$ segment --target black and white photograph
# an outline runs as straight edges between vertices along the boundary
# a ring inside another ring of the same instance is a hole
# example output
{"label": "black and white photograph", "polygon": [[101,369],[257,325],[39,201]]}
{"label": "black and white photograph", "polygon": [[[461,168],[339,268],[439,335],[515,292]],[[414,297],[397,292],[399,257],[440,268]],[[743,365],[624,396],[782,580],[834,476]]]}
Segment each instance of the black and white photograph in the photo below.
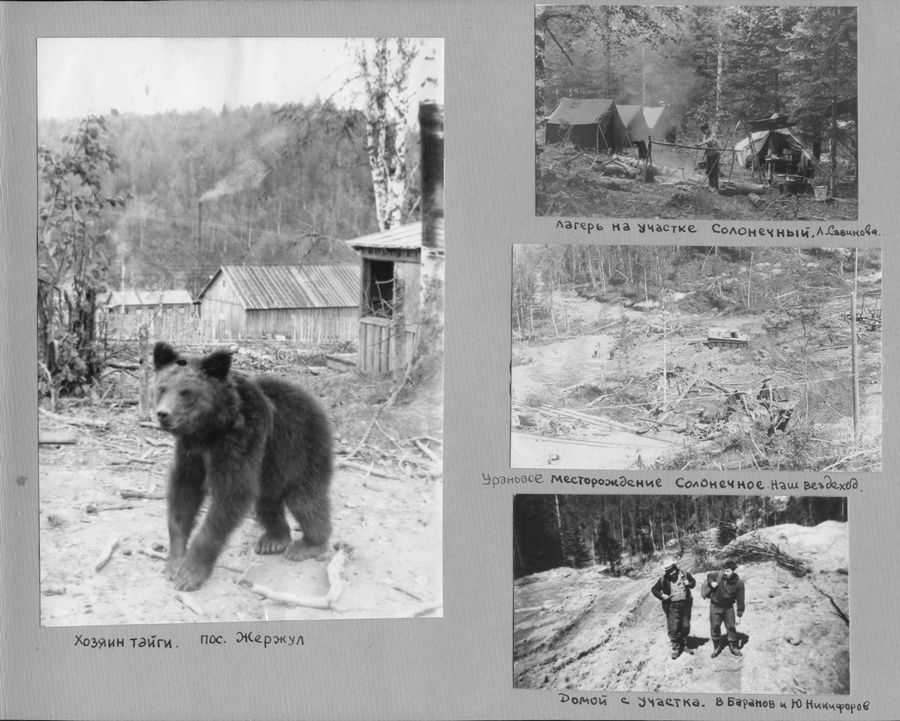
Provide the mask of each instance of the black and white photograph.
{"label": "black and white photograph", "polygon": [[512,252],[511,467],[526,468],[812,471],[878,471],[882,467],[882,408],[881,249],[687,246],[514,245]]}
{"label": "black and white photograph", "polygon": [[442,616],[443,294],[443,40],[432,38],[200,38],[41,38],[38,43],[38,313],[41,625],[49,626]]}
{"label": "black and white photograph", "polygon": [[552,689],[567,695],[582,691],[625,691],[738,694],[841,695],[850,693],[849,527],[847,497],[516,494],[513,505],[514,571],[514,684],[516,689]]}
{"label": "black and white photograph", "polygon": [[900,2],[891,0],[521,0],[188,0],[136,3],[0,0],[0,719],[339,721],[593,719],[712,721],[890,721],[900,717],[900,628],[889,619],[898,591],[900,385],[895,380],[900,175],[894,172]]}
{"label": "black and white photograph", "polygon": [[856,7],[779,5],[537,5],[535,11],[535,89],[536,215],[543,216],[733,220],[857,220],[859,149],[858,143],[857,14]]}

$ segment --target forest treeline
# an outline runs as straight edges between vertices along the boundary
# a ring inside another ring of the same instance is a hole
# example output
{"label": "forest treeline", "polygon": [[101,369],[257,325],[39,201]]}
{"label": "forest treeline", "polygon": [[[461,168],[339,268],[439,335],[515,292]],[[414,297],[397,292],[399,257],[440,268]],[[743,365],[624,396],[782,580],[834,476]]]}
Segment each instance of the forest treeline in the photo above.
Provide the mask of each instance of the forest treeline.
{"label": "forest treeline", "polygon": [[816,307],[832,298],[836,289],[844,292],[846,280],[853,277],[855,267],[860,273],[880,269],[881,258],[879,249],[799,248],[603,245],[518,245],[514,248],[512,321],[514,329],[526,336],[537,320],[554,318],[552,292],[567,287],[578,286],[583,294],[601,301],[668,301],[677,292],[694,294],[692,299],[681,303],[699,311],[756,312],[770,308],[776,299],[795,292],[794,306]]}
{"label": "forest treeline", "polygon": [[752,6],[732,5],[726,6],[538,5],[535,24],[536,112],[538,123],[551,112],[562,97],[610,98],[621,104],[668,106],[671,117],[687,135],[697,137],[699,123],[705,120],[718,130],[720,141],[739,140],[743,135],[732,136],[738,123],[769,117],[776,113],[789,115],[801,137],[817,150],[820,142],[834,136],[838,151],[856,166],[857,9],[853,7]]}
{"label": "forest treeline", "polygon": [[[282,106],[258,103],[252,107],[222,107],[220,111],[168,112],[145,116],[112,111],[91,125],[118,163],[102,177],[104,194],[124,200],[121,205],[105,206],[97,219],[96,234],[102,239],[95,250],[109,265],[108,286],[155,290],[185,288],[196,294],[221,264],[321,262],[356,259],[339,241],[378,231],[372,177],[366,149],[366,123],[361,111],[336,107],[328,101],[311,103]],[[39,122],[39,144],[59,156],[73,151],[68,141],[78,136],[78,121],[50,120]],[[407,165],[414,171],[418,161],[418,132],[409,128]],[[405,217],[415,212],[417,190],[410,190],[404,204]]]}
{"label": "forest treeline", "polygon": [[738,535],[760,528],[786,523],[813,526],[828,520],[847,522],[846,499],[841,497],[789,496],[688,496],[517,494],[513,502],[514,576],[519,577],[562,566],[579,568],[596,565],[608,566],[610,573],[619,574],[644,562],[661,552],[702,551],[706,543],[700,536],[711,530],[715,545],[725,546]]}

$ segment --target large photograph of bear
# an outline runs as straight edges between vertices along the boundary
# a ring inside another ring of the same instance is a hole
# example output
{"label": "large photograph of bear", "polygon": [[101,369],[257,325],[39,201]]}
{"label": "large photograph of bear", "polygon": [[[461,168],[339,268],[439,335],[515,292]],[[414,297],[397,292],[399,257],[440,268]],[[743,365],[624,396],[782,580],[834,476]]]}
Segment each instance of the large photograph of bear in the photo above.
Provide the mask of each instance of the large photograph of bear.
{"label": "large photograph of bear", "polygon": [[[208,578],[225,543],[252,506],[265,532],[254,548],[257,554],[283,553],[288,560],[302,561],[325,553],[331,532],[329,490],[332,471],[332,437],[328,419],[317,401],[300,387],[271,374],[252,378],[231,371],[231,353],[223,349],[202,357],[184,358],[162,340],[153,347],[155,412],[161,427],[175,437],[175,448],[166,488],[170,548],[165,573],[178,590],[195,591]],[[188,546],[188,538],[206,494],[211,500],[202,527]],[[302,528],[303,538],[293,541],[285,516],[286,508]]]}
{"label": "large photograph of bear", "polygon": [[[360,618],[408,618],[442,616],[443,294],[443,41],[429,38],[329,39],[271,38],[52,38],[38,42],[38,360],[41,625],[59,626]],[[273,67],[305,67],[303,76],[268,72]]]}

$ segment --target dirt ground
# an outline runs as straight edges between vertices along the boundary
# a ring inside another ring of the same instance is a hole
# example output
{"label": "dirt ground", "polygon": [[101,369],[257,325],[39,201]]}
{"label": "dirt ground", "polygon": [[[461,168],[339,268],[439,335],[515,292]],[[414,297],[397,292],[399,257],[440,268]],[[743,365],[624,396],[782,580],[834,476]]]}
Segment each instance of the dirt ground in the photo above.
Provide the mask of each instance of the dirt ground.
{"label": "dirt ground", "polygon": [[[279,555],[258,556],[252,549],[262,529],[252,518],[246,519],[229,541],[210,579],[195,593],[177,593],[163,575],[164,560],[151,554],[168,552],[165,498],[129,498],[121,493],[128,490],[164,495],[166,471],[172,452],[172,439],[158,429],[139,426],[135,407],[80,406],[60,415],[70,419],[88,417],[109,422],[109,430],[80,427],[41,414],[41,430],[75,430],[76,444],[40,446],[40,523],[41,621],[44,626],[96,625],[433,616],[442,614],[442,481],[440,441],[420,440],[435,458],[421,451],[408,437],[441,437],[441,403],[410,404],[381,412],[365,447],[353,458],[363,469],[341,466],[341,460],[358,444],[377,407],[373,399],[370,405],[350,375],[322,372],[324,401],[336,423],[339,453],[332,485],[333,543],[348,554],[341,573],[343,588],[336,602],[327,610],[283,603],[260,596],[237,581],[248,581],[278,592],[307,597],[323,597],[330,589],[327,569],[331,557],[294,563]],[[95,571],[97,560],[113,542],[117,544],[107,564]],[[373,385],[364,390],[383,402],[384,390]],[[387,450],[377,449],[379,439]]]}
{"label": "dirt ground", "polygon": [[695,652],[673,660],[660,603],[649,591],[656,578],[652,570],[638,578],[606,576],[599,567],[584,569],[560,568],[518,579],[515,584],[514,673],[516,687],[562,690],[762,694],[849,694],[849,625],[838,613],[836,607],[849,616],[847,524],[829,521],[811,529],[789,524],[764,529],[765,539],[812,564],[812,572],[800,579],[773,562],[748,563],[737,568],[746,588],[746,610],[738,630],[742,637],[742,657],[733,656],[727,649],[716,659],[710,657],[709,603],[700,597],[699,588],[704,575],[693,568],[691,558],[680,558],[678,566],[695,574],[696,581],[689,644]]}
{"label": "dirt ground", "polygon": [[[736,315],[725,318],[712,314],[680,314],[677,310],[667,313],[668,336],[666,349],[659,333],[635,341],[626,368],[620,352],[613,360],[609,352],[616,346],[616,324],[602,332],[573,333],[531,344],[519,343],[514,347],[511,386],[512,404],[511,463],[513,467],[627,468],[683,468],[691,447],[715,454],[717,446],[694,431],[707,431],[694,423],[697,410],[705,401],[722,400],[725,394],[711,390],[693,391],[663,419],[670,425],[648,426],[646,412],[615,400],[623,387],[652,383],[662,374],[664,350],[671,370],[676,369],[685,382],[697,374],[719,382],[756,390],[766,377],[776,376],[780,383],[797,386],[800,358],[795,344],[779,342],[765,329],[765,315]],[[846,311],[847,299],[831,301],[822,313],[824,320],[810,356],[808,374],[812,382],[810,419],[815,421],[818,443],[852,454],[852,398],[847,380],[850,370],[849,325],[839,317]],[[876,471],[880,469],[882,414],[881,383],[881,332],[859,331],[867,339],[860,347],[862,448],[872,449]],[[586,328],[608,326],[614,321],[661,327],[663,321],[658,311],[642,312],[596,301],[566,290],[554,293],[553,302],[557,315]],[[688,340],[705,338],[708,328],[725,326],[749,337],[750,346],[738,349],[711,348]],[[593,424],[567,410],[616,420],[609,427]],[[593,388],[594,401],[570,392],[581,385]],[[669,401],[676,399],[682,385],[668,387]],[[739,467],[739,458],[723,460],[723,467]],[[663,397],[658,384],[649,391],[660,401]],[[852,459],[836,470],[854,470]],[[720,436],[738,430],[726,426]],[[842,455],[836,449],[828,458]]]}
{"label": "dirt ground", "polygon": [[[695,220],[699,219],[748,221],[757,220],[852,221],[858,219],[857,186],[852,177],[838,185],[835,199],[817,203],[813,193],[802,195],[782,194],[777,185],[767,185],[754,204],[746,194],[730,196],[710,191],[707,180],[696,168],[702,152],[654,146],[653,163],[658,172],[654,182],[631,182],[628,192],[598,186],[597,153],[551,144],[537,158],[536,211],[537,216],[591,217]],[[749,170],[731,166],[731,161],[726,152],[721,159],[720,189],[728,182],[760,184]],[[826,178],[813,178],[812,185],[826,185]]]}

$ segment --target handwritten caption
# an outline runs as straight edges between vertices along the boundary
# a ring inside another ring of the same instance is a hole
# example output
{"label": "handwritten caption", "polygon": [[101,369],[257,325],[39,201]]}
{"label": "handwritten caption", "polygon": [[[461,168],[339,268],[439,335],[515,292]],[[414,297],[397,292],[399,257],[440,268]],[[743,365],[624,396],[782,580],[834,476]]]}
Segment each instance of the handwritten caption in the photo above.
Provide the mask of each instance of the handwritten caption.
{"label": "handwritten caption", "polygon": [[[773,239],[814,238],[823,236],[830,237],[864,237],[881,235],[877,228],[867,224],[864,228],[839,228],[833,225],[815,228],[808,226],[797,228],[774,228],[739,226],[725,226],[714,222],[711,227],[712,234],[750,238]],[[698,233],[697,225],[682,223],[640,223],[614,222],[607,226],[592,221],[557,220],[556,229],[584,232],[588,234],[604,232],[636,232],[641,235],[666,234],[685,234],[690,235]]]}
{"label": "handwritten caption", "polygon": [[624,475],[609,477],[578,475],[543,474],[497,475],[481,473],[481,485],[487,487],[542,485],[546,482],[550,485],[562,484],[598,488],[637,488],[660,489],[673,486],[680,489],[771,491],[779,492],[794,491],[862,491],[858,479],[852,478],[846,481],[835,480],[826,474],[821,481],[792,481],[786,482],[773,479],[767,481],[759,480],[711,479],[687,479],[679,476],[673,480],[660,478],[631,478]]}
{"label": "handwritten caption", "polygon": [[[167,649],[178,648],[172,639],[154,635],[147,637],[96,637],[77,634],[75,640],[75,647],[95,649],[127,648],[148,649],[163,648]],[[234,639],[234,643],[259,645],[266,649],[270,646],[305,646],[305,638],[301,635],[280,635],[254,632],[238,631]],[[200,638],[200,645],[225,645],[227,641],[224,635],[202,634]]]}
{"label": "handwritten caption", "polygon": [[[704,708],[708,705],[738,709],[751,709],[836,711],[841,714],[846,713],[869,712],[871,702],[841,702],[819,701],[812,699],[800,699],[780,700],[725,696],[716,696],[711,700],[704,701],[699,698],[631,696],[622,696],[618,699],[621,705],[639,708]],[[594,706],[608,706],[610,699],[604,695],[558,693],[558,701],[564,704]]]}

